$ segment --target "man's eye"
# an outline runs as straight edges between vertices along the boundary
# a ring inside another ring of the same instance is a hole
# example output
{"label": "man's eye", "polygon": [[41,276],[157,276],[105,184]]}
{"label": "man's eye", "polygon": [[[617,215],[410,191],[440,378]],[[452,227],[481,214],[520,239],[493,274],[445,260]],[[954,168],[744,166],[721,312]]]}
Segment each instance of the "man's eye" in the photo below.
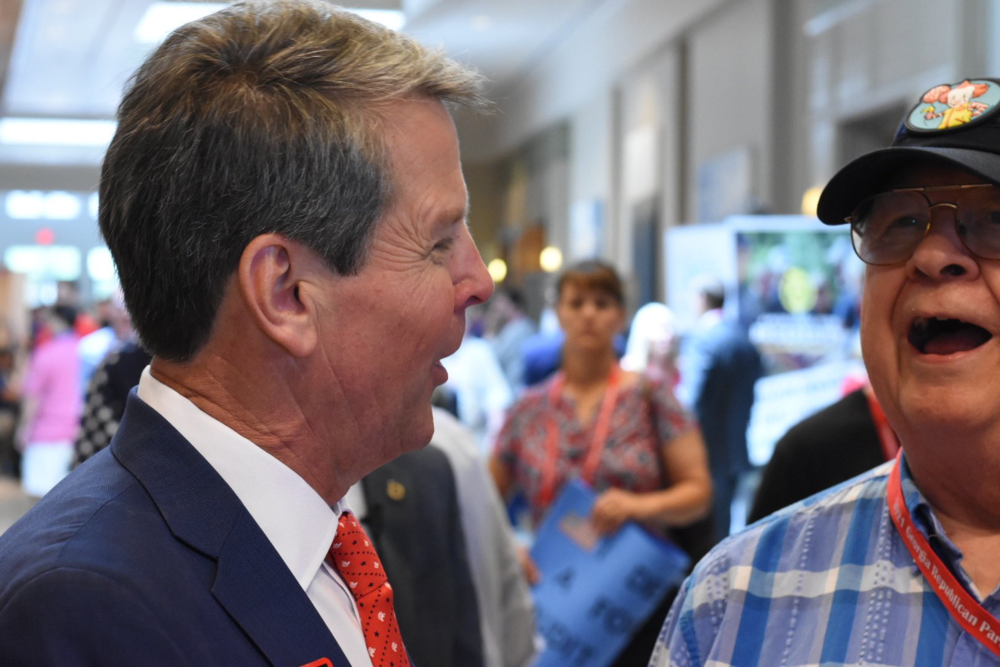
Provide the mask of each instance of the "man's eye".
{"label": "man's eye", "polygon": [[916,230],[923,230],[923,223],[915,217],[910,215],[904,215],[891,220],[882,227],[877,227],[871,231],[876,232],[878,238],[892,237],[901,234],[907,234],[912,233]]}
{"label": "man's eye", "polygon": [[919,222],[914,216],[902,216],[891,222],[889,226],[890,229],[910,229],[919,226]]}
{"label": "man's eye", "polygon": [[450,249],[454,244],[454,239],[451,237],[449,237],[440,241],[432,248],[436,251],[442,251]]}

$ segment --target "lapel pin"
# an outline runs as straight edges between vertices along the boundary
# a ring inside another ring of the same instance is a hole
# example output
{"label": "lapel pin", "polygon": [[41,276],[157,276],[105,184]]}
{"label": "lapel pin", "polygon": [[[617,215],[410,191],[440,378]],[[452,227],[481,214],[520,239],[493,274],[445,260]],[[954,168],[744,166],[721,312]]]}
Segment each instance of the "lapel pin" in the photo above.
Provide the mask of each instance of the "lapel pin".
{"label": "lapel pin", "polygon": [[395,480],[388,480],[386,492],[389,498],[395,501],[401,501],[405,497],[406,491],[405,487],[402,484]]}

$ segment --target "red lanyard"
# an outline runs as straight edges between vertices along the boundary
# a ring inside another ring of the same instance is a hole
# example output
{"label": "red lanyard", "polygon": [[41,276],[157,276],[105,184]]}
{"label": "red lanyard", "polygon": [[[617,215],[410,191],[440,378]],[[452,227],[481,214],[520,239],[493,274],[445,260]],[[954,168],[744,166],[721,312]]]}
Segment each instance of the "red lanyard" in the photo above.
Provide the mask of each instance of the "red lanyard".
{"label": "red lanyard", "polygon": [[[555,413],[565,380],[564,374],[559,373],[551,384],[548,397],[550,409],[546,432],[546,459],[542,474],[542,480],[536,503],[539,508],[547,507],[553,500],[555,493],[556,472],[558,455],[559,426]],[[620,372],[617,364],[613,363],[595,426],[592,441],[587,453],[580,477],[589,484],[593,484],[597,469],[606,444],[611,418],[617,399]]]}
{"label": "red lanyard", "polygon": [[996,656],[1000,657],[1000,622],[980,605],[957,580],[932,549],[924,536],[914,525],[901,488],[901,454],[898,454],[888,481],[888,498],[892,520],[903,541],[920,570],[953,618],[971,635],[990,650]]}
{"label": "red lanyard", "polygon": [[886,461],[893,459],[897,454],[900,449],[900,444],[894,431],[889,423],[870,386],[866,386],[863,392],[868,402],[869,410],[873,420],[880,442],[884,456]]}

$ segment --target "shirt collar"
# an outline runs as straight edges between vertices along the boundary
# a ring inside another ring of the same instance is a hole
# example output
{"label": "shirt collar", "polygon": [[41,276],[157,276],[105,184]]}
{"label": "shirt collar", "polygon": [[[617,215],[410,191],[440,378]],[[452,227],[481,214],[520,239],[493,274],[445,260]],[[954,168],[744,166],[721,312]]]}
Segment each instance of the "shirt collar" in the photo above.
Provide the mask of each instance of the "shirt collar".
{"label": "shirt collar", "polygon": [[138,396],[168,421],[208,462],[231,488],[248,511],[303,589],[307,590],[323,562],[337,532],[337,520],[341,512],[349,509],[343,500],[331,508],[303,478],[276,458],[227,426],[199,409],[189,400],[153,377],[148,366],[143,372],[138,387]]}
{"label": "shirt collar", "polygon": [[930,504],[917,486],[909,470],[904,453],[901,457],[900,479],[906,505],[909,510],[915,526],[927,537],[928,541],[947,564],[952,565],[952,569],[960,578],[968,589],[972,584],[962,568],[957,565],[965,558],[961,551],[948,536]]}

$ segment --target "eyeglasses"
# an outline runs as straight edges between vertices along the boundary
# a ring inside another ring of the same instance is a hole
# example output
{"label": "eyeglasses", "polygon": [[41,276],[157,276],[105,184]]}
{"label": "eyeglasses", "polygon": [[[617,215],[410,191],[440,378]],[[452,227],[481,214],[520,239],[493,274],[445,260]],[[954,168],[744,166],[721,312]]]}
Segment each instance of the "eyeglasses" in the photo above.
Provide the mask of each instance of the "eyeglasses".
{"label": "eyeglasses", "polygon": [[[910,258],[918,245],[929,232],[931,223],[931,208],[945,206],[955,210],[955,224],[961,241],[972,254],[982,259],[1000,259],[1000,189],[991,184],[972,184],[899,189],[875,195],[861,202],[845,220],[851,224],[853,246],[858,256],[867,264],[888,265],[903,262]],[[958,191],[953,202],[931,202],[926,193],[947,190]]]}

